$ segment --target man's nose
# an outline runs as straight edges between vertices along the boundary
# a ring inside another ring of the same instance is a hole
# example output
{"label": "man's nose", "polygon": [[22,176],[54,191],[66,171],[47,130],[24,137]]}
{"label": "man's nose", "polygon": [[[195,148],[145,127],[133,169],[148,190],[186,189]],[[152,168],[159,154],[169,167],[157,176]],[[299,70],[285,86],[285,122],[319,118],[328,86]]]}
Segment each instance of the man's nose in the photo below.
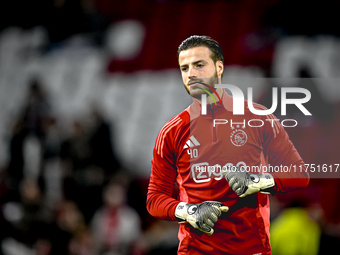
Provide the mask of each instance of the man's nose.
{"label": "man's nose", "polygon": [[195,69],[196,68],[190,67],[189,66],[188,74],[188,78],[193,78],[197,77],[197,73]]}

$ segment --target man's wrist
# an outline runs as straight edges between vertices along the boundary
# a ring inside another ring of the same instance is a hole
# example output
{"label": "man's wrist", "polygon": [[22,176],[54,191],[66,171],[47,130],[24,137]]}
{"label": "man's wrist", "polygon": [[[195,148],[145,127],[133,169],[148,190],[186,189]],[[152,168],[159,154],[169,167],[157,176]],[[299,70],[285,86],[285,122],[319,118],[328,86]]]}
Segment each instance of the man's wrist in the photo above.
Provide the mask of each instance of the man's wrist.
{"label": "man's wrist", "polygon": [[262,173],[264,174],[260,174],[259,178],[260,182],[260,187],[261,185],[260,192],[263,193],[268,194],[273,193],[274,190],[273,189],[275,185],[275,181],[273,176],[271,174],[267,173]]}
{"label": "man's wrist", "polygon": [[246,188],[244,192],[238,196],[243,197],[258,192],[259,192],[266,194],[270,194],[272,190],[273,192],[273,188],[275,185],[275,181],[272,175],[268,173],[261,174],[257,174],[247,173],[247,175]]}
{"label": "man's wrist", "polygon": [[176,220],[180,223],[186,222],[187,214],[187,210],[188,204],[185,202],[180,202],[176,207],[175,212],[175,216]]}

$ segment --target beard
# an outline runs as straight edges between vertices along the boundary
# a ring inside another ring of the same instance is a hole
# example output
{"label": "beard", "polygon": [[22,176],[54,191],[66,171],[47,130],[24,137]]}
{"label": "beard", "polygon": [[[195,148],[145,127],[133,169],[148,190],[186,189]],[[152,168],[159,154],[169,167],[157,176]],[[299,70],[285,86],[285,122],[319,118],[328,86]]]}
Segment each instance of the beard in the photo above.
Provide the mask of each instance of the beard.
{"label": "beard", "polygon": [[215,88],[215,84],[217,84],[219,83],[219,79],[217,74],[217,70],[215,70],[215,72],[213,76],[209,78],[191,79],[190,82],[197,82],[197,83],[191,86],[189,86],[189,88],[186,86],[184,86],[187,91],[188,94],[193,97],[197,99],[200,99],[202,94],[207,94],[203,89],[207,90],[211,93],[213,94],[214,93],[209,87],[204,85],[205,84],[209,85],[214,88]]}

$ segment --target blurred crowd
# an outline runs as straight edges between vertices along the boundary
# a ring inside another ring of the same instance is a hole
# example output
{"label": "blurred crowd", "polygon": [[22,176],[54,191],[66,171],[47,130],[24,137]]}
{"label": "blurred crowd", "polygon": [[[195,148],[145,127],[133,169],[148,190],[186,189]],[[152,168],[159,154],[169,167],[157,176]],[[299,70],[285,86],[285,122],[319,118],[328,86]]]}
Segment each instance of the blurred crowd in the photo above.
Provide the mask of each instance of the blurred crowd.
{"label": "blurred crowd", "polygon": [[[11,255],[29,254],[48,255],[58,254],[87,255],[104,254],[108,255],[139,254],[157,254],[158,244],[165,242],[161,249],[173,251],[177,246],[176,233],[178,227],[174,224],[152,220],[146,216],[145,201],[145,189],[143,190],[142,183],[134,179],[130,171],[122,167],[115,154],[111,126],[95,108],[83,119],[75,119],[68,132],[62,129],[58,119],[53,113],[48,95],[38,79],[33,79],[20,112],[13,120],[11,136],[8,143],[10,158],[8,165],[1,170],[0,183],[0,222],[1,227],[0,246],[0,254]],[[176,238],[169,239],[168,232]]]}

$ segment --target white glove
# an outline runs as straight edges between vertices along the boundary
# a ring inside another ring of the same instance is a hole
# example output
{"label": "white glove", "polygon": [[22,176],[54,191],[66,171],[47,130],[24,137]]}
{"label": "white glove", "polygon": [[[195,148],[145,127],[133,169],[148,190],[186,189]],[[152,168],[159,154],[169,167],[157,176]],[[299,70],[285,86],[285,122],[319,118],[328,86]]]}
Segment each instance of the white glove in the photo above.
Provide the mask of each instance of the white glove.
{"label": "white glove", "polygon": [[268,173],[260,174],[256,174],[248,173],[245,169],[241,169],[237,167],[230,170],[224,172],[225,177],[229,184],[229,185],[233,190],[239,197],[244,197],[248,195],[253,193],[258,192],[269,194],[269,190],[275,185],[275,181],[272,175]]}
{"label": "white glove", "polygon": [[212,235],[214,231],[213,227],[217,221],[219,216],[221,216],[221,212],[226,212],[230,209],[219,202],[213,201],[206,201],[199,204],[192,204],[181,202],[177,205],[175,212],[175,216],[179,223],[183,223],[187,222],[191,224],[195,228],[197,228],[203,232]]}

